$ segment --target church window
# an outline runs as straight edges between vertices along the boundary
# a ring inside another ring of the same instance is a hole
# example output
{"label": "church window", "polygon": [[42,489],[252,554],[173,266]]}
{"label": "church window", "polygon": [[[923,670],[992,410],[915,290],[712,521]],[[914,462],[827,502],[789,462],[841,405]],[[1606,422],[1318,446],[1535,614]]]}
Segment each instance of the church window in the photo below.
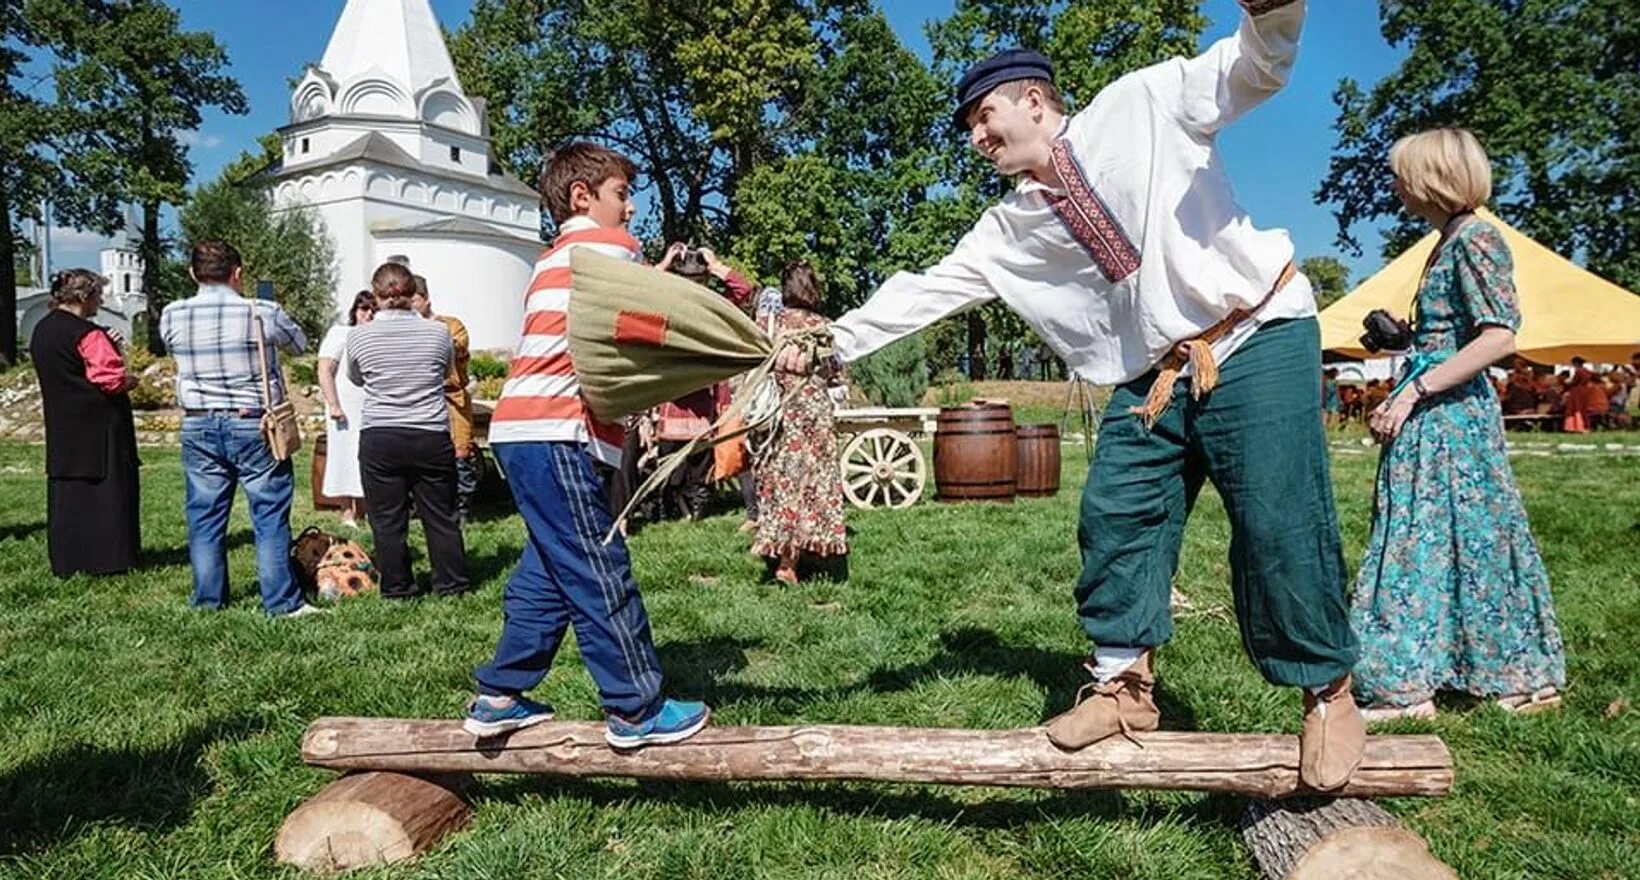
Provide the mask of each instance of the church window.
{"label": "church window", "polygon": [[450,146],[450,157],[452,162],[459,164],[462,160],[460,147],[455,146]]}
{"label": "church window", "polygon": [[131,276],[128,274],[123,276],[123,293],[128,294],[131,292]]}
{"label": "church window", "polygon": [[310,149],[310,139],[304,137],[301,142],[301,151],[304,155],[308,153]]}

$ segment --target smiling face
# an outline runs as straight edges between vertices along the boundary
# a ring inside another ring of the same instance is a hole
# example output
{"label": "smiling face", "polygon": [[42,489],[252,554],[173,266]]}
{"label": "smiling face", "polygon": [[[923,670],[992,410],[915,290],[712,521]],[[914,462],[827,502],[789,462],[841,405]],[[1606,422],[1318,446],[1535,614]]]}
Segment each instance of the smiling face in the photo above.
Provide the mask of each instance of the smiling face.
{"label": "smiling face", "polygon": [[1050,105],[1040,89],[1028,86],[1014,98],[1005,84],[993,90],[971,108],[966,117],[971,145],[995,165],[999,172],[1010,177],[1026,173],[1040,174],[1050,165],[1052,141],[1060,119],[1060,113]]}

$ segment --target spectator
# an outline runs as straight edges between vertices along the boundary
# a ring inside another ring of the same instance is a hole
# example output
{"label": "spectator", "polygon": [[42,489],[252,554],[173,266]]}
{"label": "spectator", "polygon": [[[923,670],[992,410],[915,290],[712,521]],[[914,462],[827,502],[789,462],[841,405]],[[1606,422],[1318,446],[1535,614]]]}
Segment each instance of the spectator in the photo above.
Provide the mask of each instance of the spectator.
{"label": "spectator", "polygon": [[356,528],[358,518],[363,512],[364,491],[360,474],[358,449],[364,390],[352,381],[347,369],[346,345],[351,329],[370,321],[374,313],[374,298],[368,290],[356,294],[345,323],[332,327],[321,342],[317,366],[319,384],[327,405],[326,461],[322,481],[323,495],[343,501],[342,525]]}
{"label": "spectator", "polygon": [[[273,616],[302,616],[320,611],[304,602],[290,566],[290,512],[294,490],[292,462],[277,460],[259,430],[264,408],[262,375],[267,372],[274,400],[286,396],[276,349],[295,354],[305,349],[306,336],[277,303],[243,298],[243,263],[237,249],[224,241],[203,241],[192,248],[189,275],[199,286],[197,294],[165,306],[158,331],[176,361],[176,398],[184,413],[180,438],[194,588],[192,605],[210,609],[222,609],[228,602],[227,523],[236,486],[245,488],[256,549],[258,580],[264,609]],[[258,323],[266,340],[265,358],[258,358]]]}
{"label": "spectator", "polygon": [[1329,368],[1323,371],[1322,386],[1322,400],[1323,420],[1325,425],[1330,428],[1340,426],[1340,413],[1342,404],[1339,392],[1338,373],[1337,368]]}
{"label": "spectator", "polygon": [[1523,359],[1517,359],[1506,380],[1502,398],[1502,411],[1504,415],[1517,415],[1534,413],[1543,396],[1536,376],[1529,363]]}
{"label": "spectator", "polygon": [[[788,397],[772,448],[759,465],[756,481],[760,496],[758,527],[752,553],[776,560],[775,579],[792,585],[798,581],[796,566],[801,556],[836,557],[847,553],[842,487],[833,421],[833,404],[826,392],[826,380],[816,373],[777,373],[783,399]],[[780,332],[826,326],[826,319],[817,313],[821,295],[819,280],[808,262],[789,264],[781,274],[785,308],[777,319]]]}
{"label": "spectator", "polygon": [[98,312],[106,279],[88,270],[72,269],[56,274],[50,286],[52,309],[35,325],[29,352],[41,389],[46,445],[48,555],[53,574],[62,579],[79,572],[94,575],[119,574],[135,567],[140,547],[138,459],[129,391],[138,381],[125,371],[121,336],[90,321]]}
{"label": "spectator", "polygon": [[1368,380],[1362,394],[1362,404],[1364,415],[1368,416],[1382,404],[1387,399],[1389,390],[1387,384],[1377,379]]}
{"label": "spectator", "polygon": [[446,379],[454,360],[454,345],[444,324],[424,320],[411,309],[416,286],[409,269],[392,261],[379,267],[371,280],[376,312],[371,322],[355,329],[348,338],[349,375],[365,391],[360,439],[360,464],[383,598],[410,599],[422,593],[412,574],[407,541],[411,498],[421,519],[432,570],[431,589],[438,596],[465,593],[470,587],[461,531],[457,522],[455,459],[445,395]]}
{"label": "spectator", "polygon": [[453,345],[453,359],[444,383],[444,394],[449,414],[450,431],[455,458],[456,488],[456,513],[458,525],[465,525],[479,487],[477,448],[473,438],[473,419],[468,373],[470,336],[463,322],[452,316],[434,314],[426,281],[423,276],[414,275],[415,291],[410,306],[421,318],[439,321],[447,328]]}

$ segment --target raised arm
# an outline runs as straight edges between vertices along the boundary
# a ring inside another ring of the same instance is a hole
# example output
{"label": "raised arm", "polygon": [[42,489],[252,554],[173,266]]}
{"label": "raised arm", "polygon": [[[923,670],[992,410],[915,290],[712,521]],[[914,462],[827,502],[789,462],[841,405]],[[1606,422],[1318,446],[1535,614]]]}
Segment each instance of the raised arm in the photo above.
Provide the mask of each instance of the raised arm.
{"label": "raised arm", "polygon": [[899,272],[888,279],[864,304],[840,317],[831,327],[837,356],[844,362],[854,361],[942,319],[996,299],[997,295],[985,275],[987,248],[1001,233],[989,225],[989,213],[959,244],[949,256],[921,273]]}
{"label": "raised arm", "polygon": [[1146,70],[1142,75],[1154,98],[1173,113],[1183,126],[1205,135],[1212,135],[1279,91],[1287,83],[1297,54],[1306,11],[1306,0],[1238,0],[1244,12],[1236,35],[1218,41],[1196,58],[1170,61]]}

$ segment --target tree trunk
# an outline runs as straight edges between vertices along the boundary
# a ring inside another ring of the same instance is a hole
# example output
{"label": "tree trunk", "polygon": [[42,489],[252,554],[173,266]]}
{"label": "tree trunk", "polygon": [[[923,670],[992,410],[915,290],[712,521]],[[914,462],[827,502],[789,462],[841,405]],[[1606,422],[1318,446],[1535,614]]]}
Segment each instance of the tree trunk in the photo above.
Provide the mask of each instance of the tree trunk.
{"label": "tree trunk", "polygon": [[0,223],[4,224],[0,231],[0,366],[9,367],[17,363],[18,356],[17,289],[16,257],[14,231],[10,209],[10,193],[0,186]]}
{"label": "tree trunk", "polygon": [[1254,801],[1249,804],[1242,820],[1242,834],[1254,861],[1266,880],[1400,880],[1407,878],[1456,880],[1457,874],[1429,853],[1426,842],[1387,812],[1369,800],[1301,798],[1285,801]]}
{"label": "tree trunk", "polygon": [[143,292],[146,299],[147,327],[147,346],[149,351],[158,357],[166,353],[164,342],[159,333],[161,313],[165,304],[161,296],[160,285],[162,254],[162,243],[159,236],[159,228],[161,205],[158,201],[148,201],[143,206],[143,229],[139,252],[143,265]]}
{"label": "tree trunk", "polygon": [[467,826],[472,811],[457,790],[466,780],[433,780],[395,773],[370,772],[343,776],[295,810],[280,828],[274,846],[277,861],[307,870],[330,873],[409,860],[432,848],[448,834]]}
{"label": "tree trunk", "polygon": [[969,362],[969,378],[974,381],[983,381],[986,377],[985,345],[986,331],[984,320],[978,309],[968,312],[967,318],[968,340],[967,346]]}
{"label": "tree trunk", "polygon": [[[1286,735],[1161,732],[1138,735],[1138,743],[1117,736],[1075,753],[1054,748],[1041,729],[965,730],[845,726],[765,727],[710,727],[685,743],[630,752],[616,752],[605,743],[603,725],[589,722],[548,723],[522,730],[508,737],[480,740],[462,731],[460,722],[355,718],[320,718],[311,725],[302,743],[305,762],[327,768],[416,772],[515,772],[577,777],[617,777],[705,781],[838,780],[1050,788],[1132,788],[1179,789],[1278,797],[1299,793],[1297,737]],[[1363,763],[1340,796],[1443,795],[1450,791],[1453,773],[1450,753],[1435,736],[1369,736]]]}

